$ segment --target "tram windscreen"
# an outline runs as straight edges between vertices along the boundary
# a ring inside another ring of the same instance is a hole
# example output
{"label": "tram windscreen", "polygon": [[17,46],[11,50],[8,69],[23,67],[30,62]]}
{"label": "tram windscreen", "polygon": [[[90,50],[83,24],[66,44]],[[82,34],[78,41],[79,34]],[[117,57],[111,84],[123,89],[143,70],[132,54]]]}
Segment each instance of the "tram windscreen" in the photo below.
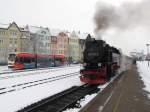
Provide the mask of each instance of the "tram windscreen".
{"label": "tram windscreen", "polygon": [[16,55],[14,54],[9,54],[8,60],[11,61],[15,61],[15,59]]}

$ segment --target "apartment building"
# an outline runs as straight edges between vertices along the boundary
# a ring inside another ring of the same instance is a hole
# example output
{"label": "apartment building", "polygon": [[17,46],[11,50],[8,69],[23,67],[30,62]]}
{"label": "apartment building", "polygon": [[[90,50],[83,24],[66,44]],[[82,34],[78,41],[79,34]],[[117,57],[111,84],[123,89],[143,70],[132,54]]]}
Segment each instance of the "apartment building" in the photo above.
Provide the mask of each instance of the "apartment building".
{"label": "apartment building", "polygon": [[29,33],[30,31],[30,42],[31,40],[30,45],[31,46],[30,50],[32,53],[43,54],[51,54],[51,35],[49,29],[44,27],[30,26],[26,26],[25,28]]}
{"label": "apartment building", "polygon": [[24,31],[23,29],[18,27],[18,25],[14,22],[13,22],[9,24],[0,24],[0,58],[1,56],[0,60],[0,64],[6,64],[7,62],[8,56],[10,53],[21,52],[26,52],[28,51],[28,47],[26,46],[28,46],[29,36],[29,32]]}
{"label": "apartment building", "polygon": [[70,33],[69,38],[69,42],[68,53],[71,60],[72,61],[74,61],[79,62],[80,60],[80,56],[79,52],[80,54],[79,49],[80,51],[79,46],[79,40],[78,33],[74,31]]}
{"label": "apartment building", "polygon": [[58,54],[59,51],[57,47],[57,38],[59,34],[61,31],[58,29],[50,29],[51,37],[51,54],[53,55]]}
{"label": "apartment building", "polygon": [[67,60],[69,55],[68,54],[68,35],[64,32],[60,32],[57,37],[57,54],[61,54],[65,56],[66,60]]}

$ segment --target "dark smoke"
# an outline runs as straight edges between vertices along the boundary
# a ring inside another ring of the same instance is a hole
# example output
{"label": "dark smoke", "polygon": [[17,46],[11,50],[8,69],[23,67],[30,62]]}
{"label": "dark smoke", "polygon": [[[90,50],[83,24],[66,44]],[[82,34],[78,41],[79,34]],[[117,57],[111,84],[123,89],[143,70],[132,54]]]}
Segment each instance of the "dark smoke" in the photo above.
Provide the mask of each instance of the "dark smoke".
{"label": "dark smoke", "polygon": [[95,28],[96,38],[98,39],[102,39],[99,37],[101,37],[105,40],[112,45],[122,48],[126,55],[127,54],[134,49],[142,49],[146,50],[146,46],[145,45],[146,43],[150,43],[150,0],[145,0],[137,2],[132,2],[124,3],[119,6],[112,5],[105,3],[101,1],[96,5],[96,10],[94,18]]}
{"label": "dark smoke", "polygon": [[103,29],[103,30],[108,28],[108,27],[112,25],[112,24],[116,19],[117,16],[115,12],[115,8],[113,6],[102,3],[101,3],[97,5],[96,9],[95,18],[94,16],[94,21],[96,25],[95,32],[97,32],[101,29]]}
{"label": "dark smoke", "polygon": [[96,12],[94,18],[95,26],[96,24],[95,33],[96,33],[100,31],[104,31],[108,29],[110,27],[116,27],[120,29],[123,29],[134,28],[138,26],[144,26],[149,27],[150,25],[150,1],[146,0],[144,0],[144,1],[136,3],[125,3],[120,6],[121,7],[116,7],[112,5],[107,4],[103,2],[98,2],[98,5],[96,5]]}

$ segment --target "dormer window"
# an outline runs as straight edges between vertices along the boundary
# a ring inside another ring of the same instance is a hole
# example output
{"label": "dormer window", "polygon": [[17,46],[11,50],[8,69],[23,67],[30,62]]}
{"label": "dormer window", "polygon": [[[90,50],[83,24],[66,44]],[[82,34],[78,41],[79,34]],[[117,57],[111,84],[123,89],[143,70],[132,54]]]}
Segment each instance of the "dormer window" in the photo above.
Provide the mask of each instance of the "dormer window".
{"label": "dormer window", "polygon": [[44,31],[40,32],[43,34],[46,34],[46,32]]}

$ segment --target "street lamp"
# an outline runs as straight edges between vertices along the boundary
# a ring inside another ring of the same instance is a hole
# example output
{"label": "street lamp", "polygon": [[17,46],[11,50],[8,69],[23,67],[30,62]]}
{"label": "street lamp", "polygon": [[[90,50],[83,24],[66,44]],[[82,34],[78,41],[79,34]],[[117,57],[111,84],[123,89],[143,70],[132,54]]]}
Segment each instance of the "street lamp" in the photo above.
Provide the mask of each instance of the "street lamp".
{"label": "street lamp", "polygon": [[147,48],[147,54],[149,54],[149,46],[150,44],[146,44]]}
{"label": "street lamp", "polygon": [[149,67],[149,46],[150,44],[146,44],[147,48],[147,55],[148,65]]}

